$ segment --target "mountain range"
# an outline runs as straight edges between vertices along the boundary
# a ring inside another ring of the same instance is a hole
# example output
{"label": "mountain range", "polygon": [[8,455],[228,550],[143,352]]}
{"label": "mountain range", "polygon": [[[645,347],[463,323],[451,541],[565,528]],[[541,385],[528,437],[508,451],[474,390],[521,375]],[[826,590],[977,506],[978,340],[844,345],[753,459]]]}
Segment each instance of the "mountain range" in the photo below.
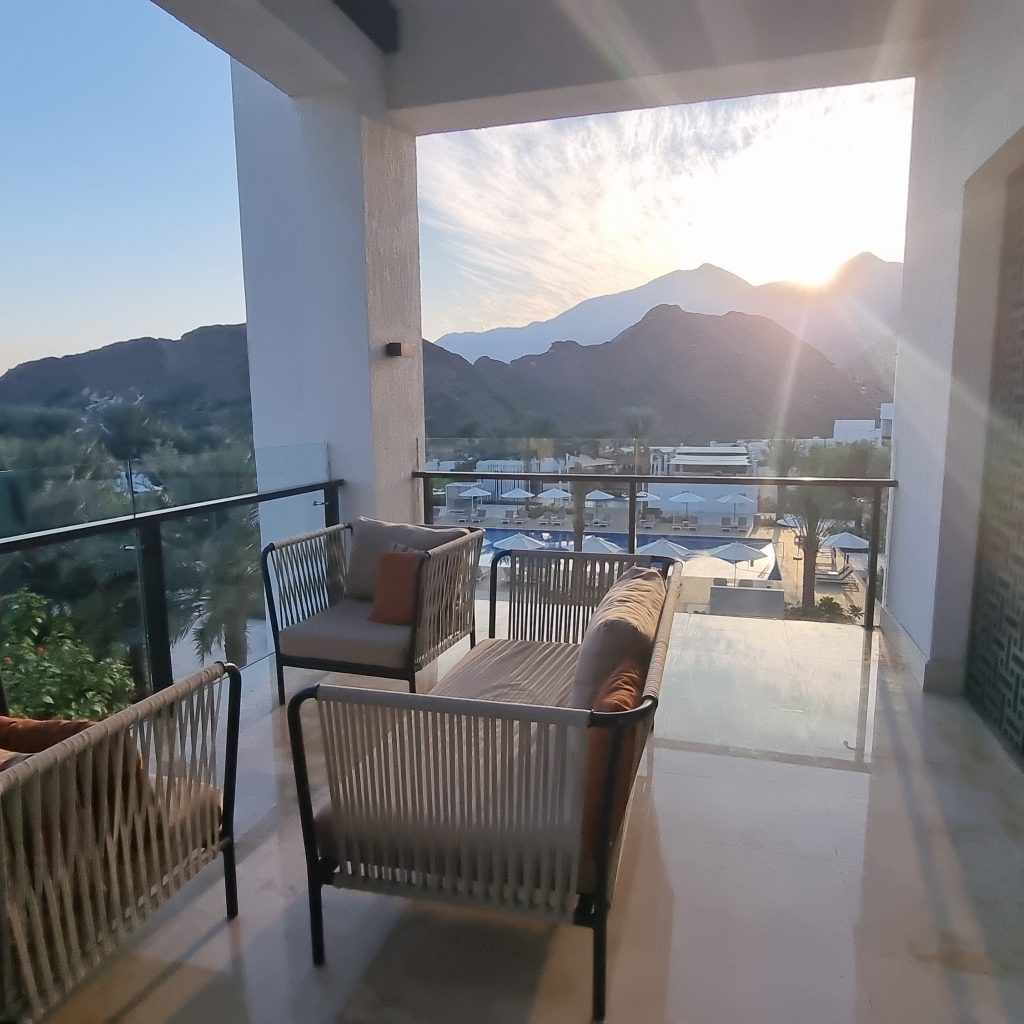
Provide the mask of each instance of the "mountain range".
{"label": "mountain range", "polygon": [[843,264],[829,283],[815,288],[782,281],[755,286],[734,274],[708,263],[695,269],[674,271],[631,290],[589,299],[550,319],[518,327],[505,327],[479,332],[451,333],[437,339],[437,344],[473,362],[482,357],[508,362],[526,355],[541,355],[556,341],[572,340],[581,345],[602,344],[639,320],[657,305],[674,305],[693,313],[723,314],[735,311],[767,317],[818,349],[837,365],[853,367],[873,384],[893,386],[886,378],[894,364],[901,305],[902,263],[886,262],[869,253],[862,253]]}
{"label": "mountain range", "polygon": [[[835,418],[875,418],[887,392],[836,366],[817,350],[768,318],[736,312],[707,316],[664,304],[649,310],[634,324],[601,345],[559,340],[546,351],[503,362],[482,356],[474,364],[436,344],[423,343],[427,432],[433,436],[501,435],[613,436],[625,434],[627,413],[634,408],[649,409],[650,436],[671,443],[747,437],[829,435]],[[140,395],[162,416],[187,428],[218,422],[245,431],[250,397],[245,325],[201,327],[177,340],[143,338],[121,342],[90,352],[21,364],[0,377],[0,405],[25,405],[83,410],[94,395]]]}
{"label": "mountain range", "polygon": [[487,433],[623,436],[628,409],[650,409],[651,437],[669,443],[775,436],[829,436],[836,418],[877,418],[879,404],[889,398],[883,388],[857,379],[828,360],[821,352],[767,318],[734,312],[716,316],[692,313],[670,305],[658,305],[608,343],[583,345],[575,341],[557,341],[545,353],[522,356],[507,363],[484,356],[473,363],[437,345],[426,344],[424,364],[428,435],[459,436]]}

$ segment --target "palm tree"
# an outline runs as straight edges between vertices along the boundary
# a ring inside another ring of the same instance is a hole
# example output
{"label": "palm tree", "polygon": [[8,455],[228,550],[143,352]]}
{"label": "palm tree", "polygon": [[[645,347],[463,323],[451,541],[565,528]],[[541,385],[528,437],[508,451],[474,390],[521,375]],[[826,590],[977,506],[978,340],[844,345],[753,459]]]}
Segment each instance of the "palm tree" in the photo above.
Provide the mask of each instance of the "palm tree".
{"label": "palm tree", "polygon": [[[770,464],[772,474],[779,477],[789,477],[797,468],[803,453],[802,448],[795,439],[773,439],[770,444]],[[781,510],[787,508],[787,489],[785,485],[778,485],[777,490],[777,509]]]}
{"label": "palm tree", "polygon": [[[803,562],[801,592],[801,605],[807,609],[815,607],[816,562],[821,540],[849,521],[854,515],[854,499],[850,493],[838,487],[812,486],[786,488],[786,511],[799,517],[803,521],[799,529],[803,539]],[[849,475],[848,465],[851,454],[843,450],[849,446],[816,447],[799,457],[795,467],[800,475],[821,477]]]}
{"label": "palm tree", "polygon": [[623,410],[623,421],[628,435],[633,441],[634,450],[633,473],[640,473],[645,471],[640,465],[640,458],[642,443],[648,436],[652,428],[657,413],[654,409],[647,407],[638,407],[632,406]]}
{"label": "palm tree", "polygon": [[183,596],[190,613],[175,634],[178,641],[190,633],[197,656],[204,662],[218,648],[222,649],[227,660],[243,665],[248,661],[248,621],[261,617],[264,611],[260,564],[260,539],[257,514],[254,510],[228,513],[207,535],[195,553],[190,592]]}
{"label": "palm tree", "polygon": [[586,522],[585,509],[586,494],[591,485],[581,480],[574,480],[569,482],[573,505],[572,512],[574,543],[574,550],[578,552],[583,550],[583,546]]}

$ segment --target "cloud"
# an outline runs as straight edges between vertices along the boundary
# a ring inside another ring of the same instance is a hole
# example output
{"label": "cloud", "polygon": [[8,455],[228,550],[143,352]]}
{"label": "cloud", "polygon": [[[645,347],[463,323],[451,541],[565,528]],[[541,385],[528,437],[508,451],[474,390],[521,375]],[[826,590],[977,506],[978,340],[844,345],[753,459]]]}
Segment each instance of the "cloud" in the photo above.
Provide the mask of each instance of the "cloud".
{"label": "cloud", "polygon": [[842,260],[866,248],[888,259],[902,255],[912,99],[912,83],[898,82],[601,115],[425,137],[418,144],[425,334],[432,338],[451,330],[473,330],[546,318],[589,296],[629,288],[671,270],[712,261],[754,281],[824,276]]}

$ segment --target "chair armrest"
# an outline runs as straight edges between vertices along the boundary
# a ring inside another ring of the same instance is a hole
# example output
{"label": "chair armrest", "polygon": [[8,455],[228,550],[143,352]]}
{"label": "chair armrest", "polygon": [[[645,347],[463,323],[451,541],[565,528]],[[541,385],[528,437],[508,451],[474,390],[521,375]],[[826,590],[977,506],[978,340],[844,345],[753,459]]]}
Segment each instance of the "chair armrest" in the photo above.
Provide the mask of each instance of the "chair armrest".
{"label": "chair armrest", "polygon": [[435,660],[442,653],[463,637],[475,632],[475,598],[476,578],[484,535],[482,529],[474,528],[464,536],[427,551],[418,574],[416,613],[413,638],[415,667],[419,669]]}

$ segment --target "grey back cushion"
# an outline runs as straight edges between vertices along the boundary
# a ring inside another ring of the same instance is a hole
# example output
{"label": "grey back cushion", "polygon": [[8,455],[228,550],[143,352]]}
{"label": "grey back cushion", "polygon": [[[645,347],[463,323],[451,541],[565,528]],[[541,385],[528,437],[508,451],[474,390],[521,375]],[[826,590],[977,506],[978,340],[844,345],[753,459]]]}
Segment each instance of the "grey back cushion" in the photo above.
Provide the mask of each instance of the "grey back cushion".
{"label": "grey back cushion", "polygon": [[634,566],[626,571],[612,586],[593,613],[581,645],[571,697],[571,707],[591,709],[605,680],[628,659],[635,659],[645,672],[651,655],[666,594],[666,584],[659,572],[653,569]]}
{"label": "grey back cushion", "polygon": [[382,554],[392,552],[398,544],[407,549],[426,551],[466,535],[469,531],[462,528],[437,529],[409,524],[391,523],[360,516],[353,524],[353,536],[346,583],[348,596],[363,600],[373,600],[376,585],[379,561]]}

